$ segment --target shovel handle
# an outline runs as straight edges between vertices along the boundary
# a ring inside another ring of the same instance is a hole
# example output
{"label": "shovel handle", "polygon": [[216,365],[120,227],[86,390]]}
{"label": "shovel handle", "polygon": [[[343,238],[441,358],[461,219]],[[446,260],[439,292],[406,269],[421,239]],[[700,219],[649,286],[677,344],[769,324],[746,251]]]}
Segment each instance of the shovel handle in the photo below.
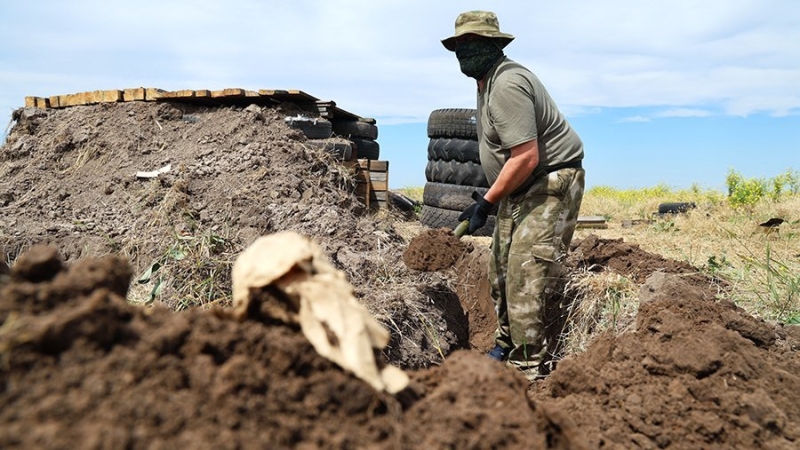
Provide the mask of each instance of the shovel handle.
{"label": "shovel handle", "polygon": [[469,227],[470,221],[468,220],[464,220],[457,226],[453,232],[453,233],[457,238],[461,238],[464,234],[465,235]]}

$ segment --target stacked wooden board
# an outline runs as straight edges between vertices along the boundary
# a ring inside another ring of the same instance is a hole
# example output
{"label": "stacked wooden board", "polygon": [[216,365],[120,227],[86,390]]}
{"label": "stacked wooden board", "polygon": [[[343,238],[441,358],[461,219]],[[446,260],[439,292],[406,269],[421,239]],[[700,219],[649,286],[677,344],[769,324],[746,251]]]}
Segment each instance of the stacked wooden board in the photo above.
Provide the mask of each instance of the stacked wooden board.
{"label": "stacked wooden board", "polygon": [[351,169],[357,183],[357,194],[363,201],[369,210],[384,209],[389,207],[389,192],[388,185],[389,161],[384,161],[363,159],[359,159],[354,161],[346,161],[345,165]]}
{"label": "stacked wooden board", "polygon": [[211,106],[256,104],[262,106],[268,106],[286,102],[308,105],[316,109],[322,117],[327,119],[356,120],[375,124],[375,119],[361,117],[338,107],[334,101],[324,101],[300,90],[286,90],[264,89],[255,91],[238,88],[228,88],[220,90],[187,90],[167,91],[162,89],[140,87],[115,90],[102,90],[46,97],[29,96],[25,98],[25,106],[43,109],[110,103],[136,101],[179,101]]}

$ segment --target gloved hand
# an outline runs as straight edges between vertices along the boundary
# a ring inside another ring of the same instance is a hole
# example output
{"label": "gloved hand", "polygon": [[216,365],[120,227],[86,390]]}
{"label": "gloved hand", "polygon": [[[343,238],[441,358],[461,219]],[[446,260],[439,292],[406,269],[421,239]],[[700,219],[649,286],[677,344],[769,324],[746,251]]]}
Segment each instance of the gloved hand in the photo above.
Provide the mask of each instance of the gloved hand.
{"label": "gloved hand", "polygon": [[459,221],[469,220],[469,226],[466,234],[471,235],[480,228],[484,226],[490,213],[494,207],[494,204],[486,200],[476,191],[474,191],[472,197],[475,203],[466,208],[458,217]]}

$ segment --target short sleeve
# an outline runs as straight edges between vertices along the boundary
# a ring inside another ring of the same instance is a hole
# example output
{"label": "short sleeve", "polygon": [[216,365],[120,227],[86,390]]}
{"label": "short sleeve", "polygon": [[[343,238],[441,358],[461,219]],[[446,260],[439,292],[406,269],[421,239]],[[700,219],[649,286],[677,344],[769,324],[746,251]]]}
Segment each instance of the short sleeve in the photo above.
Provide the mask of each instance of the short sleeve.
{"label": "short sleeve", "polygon": [[506,150],[538,137],[535,112],[535,97],[532,86],[521,73],[508,73],[496,81],[489,98],[488,108],[502,148]]}

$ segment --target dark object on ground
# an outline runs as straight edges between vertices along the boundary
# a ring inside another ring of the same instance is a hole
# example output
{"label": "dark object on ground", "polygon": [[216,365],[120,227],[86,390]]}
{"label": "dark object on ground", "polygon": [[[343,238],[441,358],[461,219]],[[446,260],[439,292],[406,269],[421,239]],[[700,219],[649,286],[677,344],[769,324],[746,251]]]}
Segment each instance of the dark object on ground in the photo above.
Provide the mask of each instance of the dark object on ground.
{"label": "dark object on ground", "polygon": [[692,202],[675,202],[671,203],[663,203],[659,205],[658,210],[658,214],[684,213],[691,209],[696,208],[696,203]]}
{"label": "dark object on ground", "polygon": [[779,218],[771,218],[765,222],[759,224],[759,226],[769,228],[773,228],[777,227],[783,223],[785,219]]}
{"label": "dark object on ground", "polygon": [[419,202],[401,193],[389,191],[389,197],[391,202],[393,206],[403,211],[414,211],[415,208],[422,205]]}

